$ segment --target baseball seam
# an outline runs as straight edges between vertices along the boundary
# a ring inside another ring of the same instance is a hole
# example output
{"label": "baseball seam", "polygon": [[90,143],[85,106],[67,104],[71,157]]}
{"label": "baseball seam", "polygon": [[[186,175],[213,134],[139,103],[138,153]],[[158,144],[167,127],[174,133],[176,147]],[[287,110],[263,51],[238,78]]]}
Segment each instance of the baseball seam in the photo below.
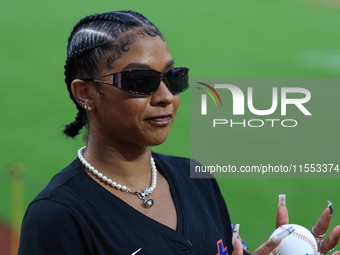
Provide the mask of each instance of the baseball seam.
{"label": "baseball seam", "polygon": [[[311,246],[314,252],[314,253],[318,252],[317,246],[315,245],[314,241],[307,236],[302,234],[295,231],[291,234],[291,235],[297,238],[302,240],[307,243]],[[287,229],[282,226],[280,228],[280,229],[284,230]]]}

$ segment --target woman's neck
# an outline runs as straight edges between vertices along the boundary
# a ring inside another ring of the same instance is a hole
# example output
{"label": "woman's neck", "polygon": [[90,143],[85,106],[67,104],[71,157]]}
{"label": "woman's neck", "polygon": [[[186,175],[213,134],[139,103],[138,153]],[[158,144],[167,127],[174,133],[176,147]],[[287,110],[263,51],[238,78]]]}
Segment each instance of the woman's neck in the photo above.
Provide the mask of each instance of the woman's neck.
{"label": "woman's neck", "polygon": [[151,175],[151,166],[150,162],[151,156],[151,147],[141,147],[113,144],[115,145],[101,144],[89,138],[86,148],[83,152],[84,158],[96,169],[101,173],[119,184],[124,185],[133,190],[141,190],[150,185]]}

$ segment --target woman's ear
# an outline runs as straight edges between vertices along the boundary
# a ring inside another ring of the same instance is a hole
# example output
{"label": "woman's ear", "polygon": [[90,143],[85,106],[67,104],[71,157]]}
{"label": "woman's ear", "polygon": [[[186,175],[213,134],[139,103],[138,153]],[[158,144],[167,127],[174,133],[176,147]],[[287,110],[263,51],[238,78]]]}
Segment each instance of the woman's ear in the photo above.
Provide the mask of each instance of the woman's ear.
{"label": "woman's ear", "polygon": [[79,79],[76,79],[72,81],[71,86],[72,93],[78,104],[82,106],[85,110],[90,111],[94,109],[93,100],[91,91],[94,87],[89,84],[89,83]]}

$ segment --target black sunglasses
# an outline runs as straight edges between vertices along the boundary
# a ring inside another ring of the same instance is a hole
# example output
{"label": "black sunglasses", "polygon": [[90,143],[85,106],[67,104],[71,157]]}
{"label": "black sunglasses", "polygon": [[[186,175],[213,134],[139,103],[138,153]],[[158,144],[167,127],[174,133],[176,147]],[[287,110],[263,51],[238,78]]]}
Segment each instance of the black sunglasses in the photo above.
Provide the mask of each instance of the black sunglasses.
{"label": "black sunglasses", "polygon": [[[151,69],[137,69],[127,70],[106,75],[98,77],[92,77],[80,78],[81,80],[86,81],[93,81],[102,83],[110,85],[131,93],[151,95],[157,91],[162,80],[164,80],[168,88],[171,93],[176,94],[185,91],[189,87],[188,78],[188,73],[189,69],[184,67],[180,67],[176,68],[173,68],[168,71],[164,73]],[[96,78],[106,77],[109,76],[113,76],[113,82],[111,83],[99,80]]]}

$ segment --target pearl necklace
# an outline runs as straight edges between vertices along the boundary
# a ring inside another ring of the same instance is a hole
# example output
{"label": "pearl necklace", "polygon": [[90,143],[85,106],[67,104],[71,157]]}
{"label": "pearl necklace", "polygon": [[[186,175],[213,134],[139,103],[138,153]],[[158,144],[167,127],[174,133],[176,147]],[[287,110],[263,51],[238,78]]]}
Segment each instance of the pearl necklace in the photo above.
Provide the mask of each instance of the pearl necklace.
{"label": "pearl necklace", "polygon": [[97,170],[90,164],[87,162],[83,155],[83,150],[87,147],[85,146],[78,150],[78,157],[82,164],[95,176],[102,181],[106,183],[112,187],[122,191],[125,192],[136,195],[136,196],[142,200],[143,200],[143,203],[146,208],[150,208],[154,205],[154,200],[151,198],[147,199],[146,197],[150,194],[152,194],[156,187],[157,183],[157,171],[153,157],[151,155],[151,168],[152,170],[151,185],[150,187],[146,187],[144,191],[132,191],[128,188],[111,180],[111,179],[105,176]]}

